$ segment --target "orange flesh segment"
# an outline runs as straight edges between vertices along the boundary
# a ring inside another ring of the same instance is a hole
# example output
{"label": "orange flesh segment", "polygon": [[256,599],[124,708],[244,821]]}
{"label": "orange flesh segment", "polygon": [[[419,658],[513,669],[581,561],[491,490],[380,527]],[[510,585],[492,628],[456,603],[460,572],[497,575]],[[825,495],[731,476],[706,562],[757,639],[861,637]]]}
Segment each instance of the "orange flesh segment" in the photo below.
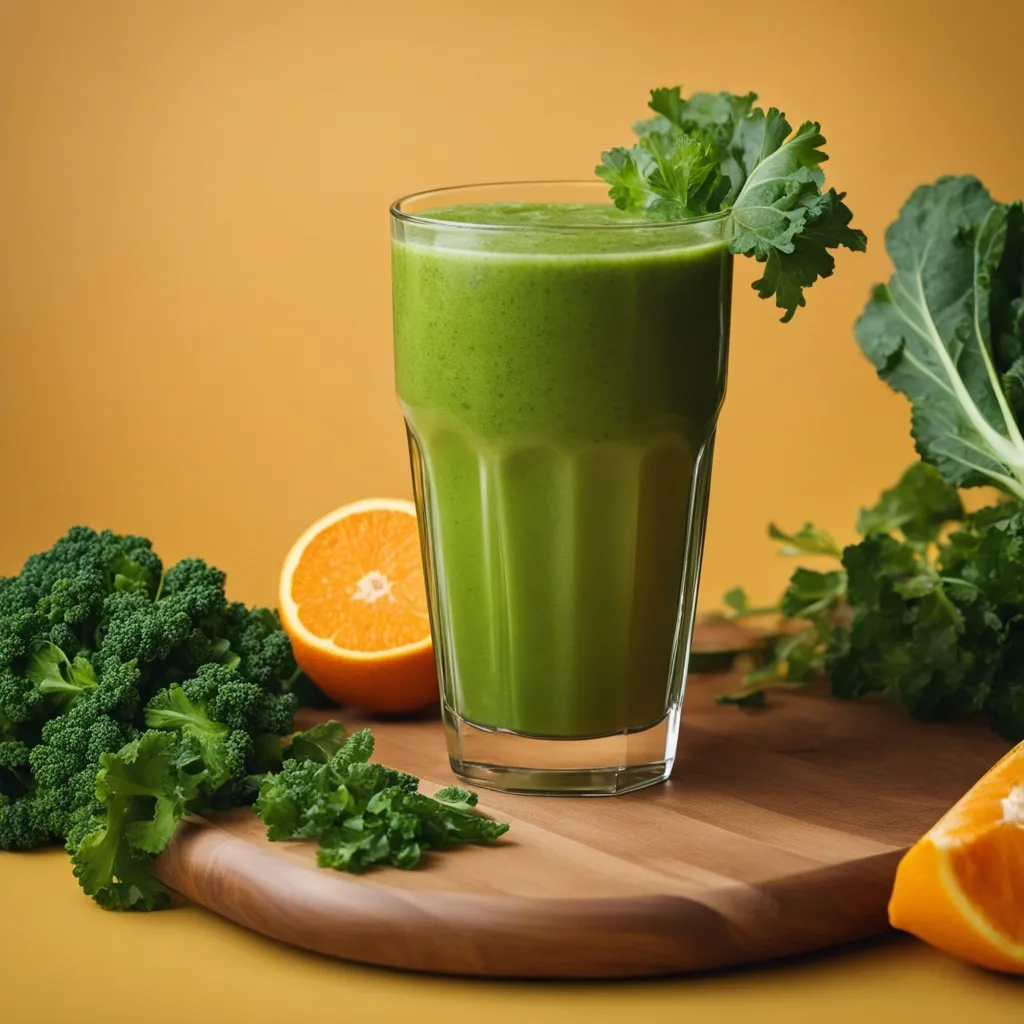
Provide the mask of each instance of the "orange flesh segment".
{"label": "orange flesh segment", "polygon": [[1024,946],[1024,842],[1024,825],[1005,824],[975,839],[971,845],[951,851],[949,855],[950,863],[961,889],[987,920],[993,929],[1012,942]]}
{"label": "orange flesh segment", "polygon": [[937,845],[944,850],[961,891],[996,932],[1015,943],[1024,945],[1024,748],[1018,748],[994,767],[933,830],[932,836]]}
{"label": "orange flesh segment", "polygon": [[343,649],[364,652],[386,651],[427,640],[430,632],[416,518],[395,510],[380,509],[354,513],[328,526],[310,541],[295,569],[291,583],[291,595],[298,608],[298,619],[309,632]]}

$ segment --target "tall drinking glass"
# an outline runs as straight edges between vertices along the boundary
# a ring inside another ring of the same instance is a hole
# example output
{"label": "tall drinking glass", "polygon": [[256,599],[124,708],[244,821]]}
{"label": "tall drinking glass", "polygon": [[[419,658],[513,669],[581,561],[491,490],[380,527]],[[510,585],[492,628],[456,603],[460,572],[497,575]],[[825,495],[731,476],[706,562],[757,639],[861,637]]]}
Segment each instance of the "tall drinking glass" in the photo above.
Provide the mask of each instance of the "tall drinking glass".
{"label": "tall drinking glass", "polygon": [[716,421],[725,392],[732,264],[723,214],[681,222],[638,220],[613,209],[601,183],[528,183],[439,190],[402,199],[391,207],[396,388],[406,419],[448,749],[454,773],[479,785],[519,792],[600,795],[625,792],[666,779],[675,755],[701,559]]}

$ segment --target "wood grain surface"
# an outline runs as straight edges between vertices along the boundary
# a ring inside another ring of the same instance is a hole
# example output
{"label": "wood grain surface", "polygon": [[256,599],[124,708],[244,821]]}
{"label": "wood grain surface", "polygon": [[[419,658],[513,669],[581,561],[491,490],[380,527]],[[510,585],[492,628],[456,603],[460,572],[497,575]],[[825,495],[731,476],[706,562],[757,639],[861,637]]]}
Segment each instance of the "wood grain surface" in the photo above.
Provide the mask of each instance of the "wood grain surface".
{"label": "wood grain surface", "polygon": [[[675,771],[670,782],[638,793],[599,799],[527,797],[484,792],[482,810],[512,824],[509,835],[490,848],[470,847],[426,856],[423,869],[409,872],[388,868],[358,877],[316,868],[312,842],[267,842],[260,822],[246,809],[183,824],[157,866],[157,874],[177,892],[246,927],[276,939],[328,955],[387,966],[443,973],[529,977],[624,977],[702,970],[783,956],[869,936],[886,930],[886,905],[897,861],[905,850],[1008,746],[981,726],[917,724],[898,711],[875,705],[838,702],[818,693],[780,696],[763,712],[715,706],[712,697],[737,685],[729,676],[691,677]],[[437,720],[373,723],[379,760],[420,776],[426,793],[452,781]],[[340,711],[351,727],[366,723]]]}

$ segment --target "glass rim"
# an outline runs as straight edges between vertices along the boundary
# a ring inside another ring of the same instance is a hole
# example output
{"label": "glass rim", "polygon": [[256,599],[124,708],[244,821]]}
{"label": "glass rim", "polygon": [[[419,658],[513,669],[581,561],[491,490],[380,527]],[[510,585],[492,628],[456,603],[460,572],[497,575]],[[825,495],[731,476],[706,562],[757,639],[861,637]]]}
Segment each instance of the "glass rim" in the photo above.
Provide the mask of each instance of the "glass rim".
{"label": "glass rim", "polygon": [[[455,221],[425,216],[402,209],[403,204],[430,197],[481,189],[554,186],[579,186],[596,187],[605,184],[597,179],[536,179],[534,180],[482,182],[467,185],[446,186],[409,193],[393,201],[388,208],[391,217],[399,221],[426,227],[480,231],[545,233],[550,232],[564,232],[651,231],[664,230],[711,222],[727,217],[731,211],[727,209],[694,217],[675,220],[651,220],[622,223],[577,225],[559,224],[484,224],[467,221]],[[455,202],[451,205],[466,205]]]}

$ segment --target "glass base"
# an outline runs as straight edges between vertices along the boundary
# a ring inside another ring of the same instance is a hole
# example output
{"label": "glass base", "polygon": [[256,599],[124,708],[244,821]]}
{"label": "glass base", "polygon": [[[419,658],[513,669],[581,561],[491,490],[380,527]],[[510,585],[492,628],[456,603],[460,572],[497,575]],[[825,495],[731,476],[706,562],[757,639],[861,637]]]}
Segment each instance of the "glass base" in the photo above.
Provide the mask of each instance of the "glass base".
{"label": "glass base", "polygon": [[597,737],[577,738],[544,738],[477,726],[445,708],[444,720],[451,769],[461,779],[478,787],[513,793],[558,796],[609,796],[633,791],[662,782],[671,774],[679,729],[679,712],[677,708],[649,727]]}

